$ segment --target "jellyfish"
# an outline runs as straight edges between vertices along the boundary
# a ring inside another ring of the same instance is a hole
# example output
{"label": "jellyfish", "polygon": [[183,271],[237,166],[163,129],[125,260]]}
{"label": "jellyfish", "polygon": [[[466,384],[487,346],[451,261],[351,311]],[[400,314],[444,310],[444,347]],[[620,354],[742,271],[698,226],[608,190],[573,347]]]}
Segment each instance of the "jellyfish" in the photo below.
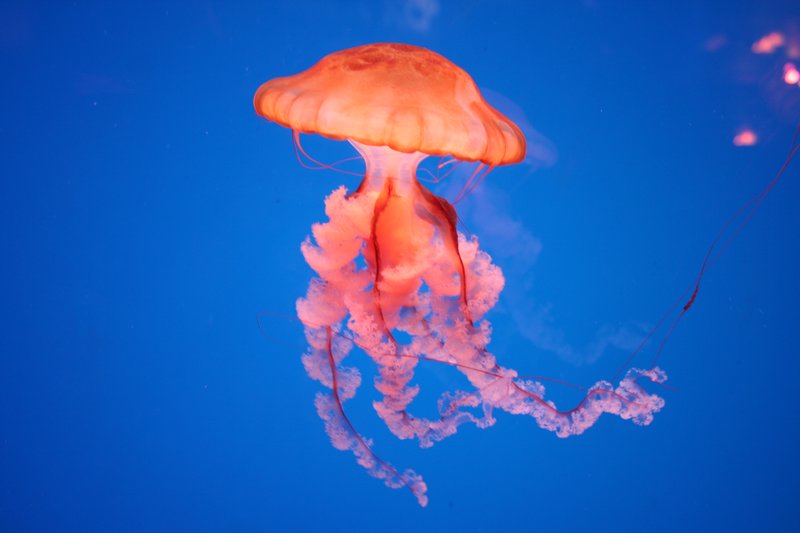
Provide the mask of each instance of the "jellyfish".
{"label": "jellyfish", "polygon": [[[529,416],[541,427],[564,437],[581,434],[605,412],[647,426],[664,404],[663,398],[647,392],[638,382],[642,379],[660,383],[667,378],[661,369],[630,369],[616,387],[604,380],[589,388],[577,407],[561,411],[545,397],[545,385],[500,364],[488,348],[492,329],[484,316],[495,306],[505,281],[501,270],[479,246],[478,238],[459,231],[456,210],[449,201],[432,193],[417,177],[418,166],[429,155],[478,164],[463,190],[472,189],[493,167],[521,162],[527,150],[522,130],[486,102],[469,74],[440,54],[412,45],[379,43],[333,52],[302,73],[265,82],[254,95],[256,113],[293,131],[297,143],[302,132],[350,142],[364,160],[366,170],[360,185],[353,192],[340,185],[324,202],[328,221],[314,224],[300,251],[316,275],[296,307],[309,347],[301,359],[308,374],[331,392],[316,394],[315,406],[334,447],[352,452],[368,473],[393,488],[408,487],[423,507],[428,503],[424,479],[412,469],[399,470],[372,451],[372,442],[357,431],[344,412],[344,402],[354,397],[362,379],[357,368],[344,364],[354,346],[366,352],[377,366],[376,388],[382,396],[372,406],[395,437],[415,440],[424,448],[455,434],[464,423],[486,428],[495,423],[494,411]],[[410,406],[420,389],[412,383],[416,366],[423,362],[449,365],[465,376],[472,390],[447,391],[438,399],[438,417],[415,416]]]}

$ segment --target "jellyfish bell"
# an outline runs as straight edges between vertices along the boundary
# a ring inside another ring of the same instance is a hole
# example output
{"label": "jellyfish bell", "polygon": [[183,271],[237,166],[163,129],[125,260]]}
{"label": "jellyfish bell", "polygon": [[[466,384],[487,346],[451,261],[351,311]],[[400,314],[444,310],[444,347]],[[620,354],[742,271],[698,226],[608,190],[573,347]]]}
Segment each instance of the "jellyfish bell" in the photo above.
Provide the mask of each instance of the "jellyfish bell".
{"label": "jellyfish bell", "polygon": [[[564,437],[581,433],[607,412],[646,426],[664,402],[636,384],[640,377],[659,382],[666,378],[659,369],[629,372],[616,388],[604,381],[593,386],[578,407],[562,412],[544,398],[545,386],[499,365],[488,350],[491,328],[483,316],[495,305],[504,284],[503,273],[479,247],[477,239],[458,232],[455,208],[446,200],[435,195],[416,179],[417,166],[428,156],[446,156],[479,164],[463,191],[481,181],[480,169],[521,162],[526,150],[524,134],[512,121],[486,103],[469,74],[448,60],[424,48],[399,44],[370,44],[330,54],[301,74],[271,80],[259,87],[253,103],[259,115],[300,133],[314,133],[333,139],[350,141],[367,163],[363,182],[350,194],[341,186],[326,199],[327,222],[313,225],[312,235],[300,246],[306,261],[317,274],[296,306],[310,347],[302,359],[307,373],[332,391],[317,395],[316,408],[336,449],[349,450],[369,473],[391,487],[408,487],[423,506],[427,503],[426,484],[413,470],[400,471],[377,457],[346,416],[342,403],[353,397],[361,381],[359,371],[342,363],[354,344],[363,350],[379,367],[375,385],[382,397],[373,404],[378,415],[399,439],[415,439],[425,448],[456,433],[463,423],[483,428],[494,424],[493,409],[530,416],[540,426]],[[439,415],[429,419],[413,415],[408,408],[420,389],[411,383],[415,367],[422,360],[453,366],[465,376],[474,390],[445,392],[439,399]]]}
{"label": "jellyfish bell", "polygon": [[469,74],[442,56],[424,48],[402,44],[378,43],[351,48],[328,55],[311,68],[297,75],[274,79],[263,84],[256,93],[254,103],[257,114],[301,133],[315,133],[337,140],[349,139],[365,145],[390,147],[393,151],[407,154],[450,155],[464,161],[477,161],[493,166],[520,162],[525,154],[525,140],[520,128],[485,102]]}

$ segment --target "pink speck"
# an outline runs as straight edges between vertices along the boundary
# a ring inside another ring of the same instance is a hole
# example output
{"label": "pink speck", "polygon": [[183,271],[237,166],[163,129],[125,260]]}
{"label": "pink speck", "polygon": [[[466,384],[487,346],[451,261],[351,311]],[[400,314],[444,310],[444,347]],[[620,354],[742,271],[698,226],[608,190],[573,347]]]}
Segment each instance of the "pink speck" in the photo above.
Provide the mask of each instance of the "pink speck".
{"label": "pink speck", "polygon": [[775,31],[764,36],[754,43],[751,48],[752,52],[758,54],[771,54],[778,48],[784,45],[785,39],[782,33]]}
{"label": "pink speck", "polygon": [[732,142],[736,146],[752,146],[756,144],[758,139],[756,133],[749,129],[742,129],[734,138]]}
{"label": "pink speck", "polygon": [[794,85],[800,83],[800,72],[797,68],[793,63],[788,62],[784,66],[784,74],[783,78],[786,83],[790,85]]}

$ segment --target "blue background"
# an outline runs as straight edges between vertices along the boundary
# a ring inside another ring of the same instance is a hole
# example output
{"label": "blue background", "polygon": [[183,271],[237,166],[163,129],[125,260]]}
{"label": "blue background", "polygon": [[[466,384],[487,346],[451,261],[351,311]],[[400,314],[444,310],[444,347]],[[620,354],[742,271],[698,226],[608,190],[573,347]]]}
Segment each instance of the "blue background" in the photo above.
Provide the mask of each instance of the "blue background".
{"label": "blue background", "polygon": [[[258,328],[259,311],[291,315],[311,276],[298,250],[312,223],[324,219],[323,198],[340,183],[355,188],[357,178],[300,168],[287,130],[255,117],[252,94],[264,80],[301,71],[331,51],[374,41],[408,42],[435,49],[469,71],[479,85],[515,104],[542,138],[536,143],[545,159],[496,170],[460,207],[464,221],[507,274],[507,288],[490,318],[496,330],[492,350],[508,367],[589,385],[614,374],[628,352],[592,349],[611,331],[647,328],[691,284],[710,241],[729,215],[768,182],[783,161],[800,111],[800,89],[780,81],[786,49],[758,57],[749,51],[754,40],[775,29],[798,38],[800,15],[796,2],[399,2],[142,2],[124,7],[112,2],[22,3],[0,5],[0,152],[0,325],[0,531],[794,531],[800,530],[796,333],[800,284],[798,252],[800,177],[796,161],[744,231],[708,273],[696,302],[667,344],[660,362],[670,376],[666,407],[647,428],[606,416],[584,436],[561,440],[525,418],[502,414],[490,430],[468,429],[426,451],[391,436],[371,409],[373,365],[362,353],[350,357],[366,379],[347,412],[383,458],[422,473],[429,485],[430,506],[422,510],[407,491],[388,490],[330,444],[312,404],[319,385],[306,377],[299,359],[304,347],[300,324],[290,318],[270,317]],[[419,365],[420,413],[432,413],[435,393],[464,385],[456,370]],[[307,149],[324,162],[351,154],[345,143],[306,138]],[[730,141],[741,126],[758,132],[759,144],[738,149]],[[564,407],[579,401],[576,391],[550,386],[553,397]],[[452,198],[466,176],[458,172],[435,190]],[[509,240],[526,246],[509,254]]]}

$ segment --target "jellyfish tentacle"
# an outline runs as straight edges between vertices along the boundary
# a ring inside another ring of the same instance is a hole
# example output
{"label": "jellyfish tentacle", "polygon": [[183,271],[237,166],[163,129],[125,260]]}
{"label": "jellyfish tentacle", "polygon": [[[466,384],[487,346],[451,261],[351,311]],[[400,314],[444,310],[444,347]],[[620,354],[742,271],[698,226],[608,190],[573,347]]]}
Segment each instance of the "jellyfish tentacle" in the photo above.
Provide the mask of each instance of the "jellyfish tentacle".
{"label": "jellyfish tentacle", "polygon": [[[326,428],[332,439],[340,439],[339,431],[342,424],[348,429],[351,436],[351,440],[347,447],[357,456],[359,464],[365,467],[370,475],[383,480],[386,485],[392,488],[408,487],[423,507],[427,505],[426,486],[422,478],[410,469],[401,474],[391,465],[379,457],[373,450],[369,442],[363,438],[355,428],[344,411],[342,398],[339,393],[337,365],[333,355],[333,350],[331,329],[329,325],[325,329],[327,344],[327,356],[332,378],[331,396],[334,402],[338,419],[322,417],[326,420]],[[325,407],[323,403],[320,415],[324,412]]]}
{"label": "jellyfish tentacle", "polygon": [[384,333],[397,351],[398,344],[391,331],[387,326],[381,302],[381,284],[383,276],[383,268],[378,233],[378,223],[382,214],[387,207],[392,196],[393,190],[393,184],[392,180],[387,180],[380,194],[376,200],[373,209],[370,237],[369,241],[372,248],[374,265],[373,285],[372,290],[375,297],[374,300],[376,311],[381,323]]}
{"label": "jellyfish tentacle", "polygon": [[[383,308],[381,289],[384,265],[382,260],[378,229],[381,216],[387,208],[394,195],[394,179],[385,180],[384,185],[374,204],[369,242],[372,249],[374,307],[381,330],[392,346],[389,355],[367,349],[368,354],[378,363],[379,375],[374,385],[383,396],[382,400],[374,402],[373,406],[392,432],[400,438],[409,438],[418,433],[426,424],[408,413],[406,408],[418,393],[418,387],[409,387],[408,384],[413,377],[413,370],[417,362],[409,359],[399,360],[401,348],[387,323]],[[417,428],[409,434],[408,428]]]}
{"label": "jellyfish tentacle", "polygon": [[421,203],[439,232],[450,257],[457,269],[460,279],[460,296],[466,320],[472,325],[472,319],[467,300],[467,291],[466,270],[459,249],[459,239],[456,225],[457,217],[454,207],[445,199],[435,195],[421,184],[417,182],[417,188],[423,201]]}
{"label": "jellyfish tentacle", "polygon": [[[477,395],[445,393],[440,401],[442,406],[440,417],[434,420],[415,417],[406,409],[418,392],[418,387],[409,386],[418,359],[413,357],[415,346],[400,346],[392,331],[401,326],[397,317],[396,303],[389,305],[388,314],[384,301],[383,286],[395,297],[396,293],[405,291],[404,302],[420,299],[420,286],[409,288],[396,275],[391,279],[384,279],[384,272],[390,267],[384,259],[380,242],[388,237],[380,233],[392,230],[393,218],[383,224],[383,214],[394,217],[397,210],[415,212],[408,207],[409,201],[396,189],[393,178],[384,180],[371,208],[371,217],[365,257],[372,275],[372,306],[362,297],[350,297],[348,307],[351,317],[349,324],[359,343],[378,365],[379,375],[375,385],[384,398],[374,403],[375,409],[393,433],[400,438],[418,438],[422,446],[430,446],[434,442],[453,434],[458,426],[469,421],[483,427],[489,424],[489,416],[478,417],[461,409],[480,405]],[[440,251],[424,260],[431,261],[437,258],[445,262],[455,263],[461,283],[459,292],[465,315],[467,311],[465,274],[458,250],[458,235],[455,229],[455,213],[445,201],[429,193],[428,221],[435,216],[442,244],[450,240],[450,249],[446,252]],[[377,189],[375,182],[365,185],[372,176],[367,175],[359,188],[359,195],[371,190],[374,197]],[[414,194],[420,192],[413,187],[408,190]],[[441,244],[429,245],[439,249]],[[330,224],[337,224],[332,218]]]}

